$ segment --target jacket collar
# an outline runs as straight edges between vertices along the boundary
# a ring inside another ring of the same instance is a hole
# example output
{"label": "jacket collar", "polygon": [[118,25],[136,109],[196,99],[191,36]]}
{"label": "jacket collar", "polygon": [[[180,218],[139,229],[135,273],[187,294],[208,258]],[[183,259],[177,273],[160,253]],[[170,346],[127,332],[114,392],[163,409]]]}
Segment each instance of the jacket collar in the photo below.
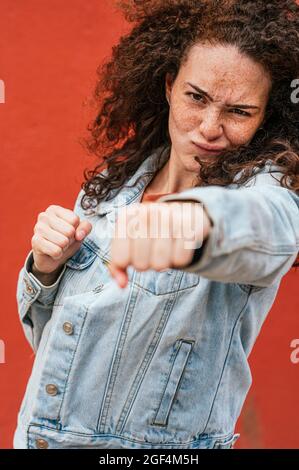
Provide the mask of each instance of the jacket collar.
{"label": "jacket collar", "polygon": [[[116,196],[117,189],[113,190],[109,193],[110,199],[101,201],[92,211],[96,214],[102,216],[110,212],[133,202],[138,202],[142,197],[142,195],[146,187],[155,174],[167,161],[170,155],[170,148],[169,144],[164,144],[158,148],[144,160],[133,175],[127,180],[125,184],[133,187],[122,187]],[[102,172],[106,174],[106,169]],[[141,180],[137,181],[139,177]]]}
{"label": "jacket collar", "polygon": [[[133,202],[137,202],[141,200],[144,190],[157,171],[160,170],[169,158],[170,154],[170,144],[164,144],[159,147],[143,161],[134,174],[127,180],[125,184],[133,187],[122,187],[117,195],[115,196],[117,189],[111,190],[109,194],[110,199],[101,201],[93,210],[93,213],[102,216],[107,214]],[[272,173],[280,173],[279,168],[270,161],[272,160],[267,160],[264,168],[260,169],[257,168],[257,173],[264,173],[265,182],[272,177]],[[244,183],[244,187],[255,183],[255,178],[254,176]],[[231,189],[240,187],[236,183],[232,183],[227,187]],[[241,170],[235,177],[236,181],[243,170]],[[143,176],[140,179],[135,186],[135,184],[139,177]],[[102,172],[106,174],[106,169]]]}

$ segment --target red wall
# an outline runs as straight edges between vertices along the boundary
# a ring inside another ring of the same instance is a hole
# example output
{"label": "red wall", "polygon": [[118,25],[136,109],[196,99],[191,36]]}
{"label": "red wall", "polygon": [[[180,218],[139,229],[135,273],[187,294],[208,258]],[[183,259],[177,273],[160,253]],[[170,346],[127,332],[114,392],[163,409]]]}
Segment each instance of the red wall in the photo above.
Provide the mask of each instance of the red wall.
{"label": "red wall", "polygon": [[[31,369],[34,357],[21,329],[16,309],[16,285],[18,273],[31,246],[30,242],[37,214],[53,203],[71,208],[83,177],[82,172],[86,166],[92,167],[94,159],[85,154],[78,141],[83,136],[91,113],[87,106],[96,79],[95,70],[100,61],[110,53],[111,47],[128,28],[118,12],[114,11],[112,0],[98,0],[63,2],[59,0],[1,0],[0,13],[0,77],[6,84],[5,104],[0,104],[1,180],[1,223],[0,238],[2,253],[0,264],[2,292],[1,324],[0,337],[5,343],[5,363],[0,364],[1,397],[0,412],[0,448],[10,448],[19,407]],[[242,435],[236,447],[299,447],[299,435],[297,431],[298,407],[299,366],[290,361],[290,340],[299,337],[298,311],[299,303],[296,293],[298,275],[294,270],[284,278],[279,294],[250,358],[254,383],[249,395],[237,428]]]}

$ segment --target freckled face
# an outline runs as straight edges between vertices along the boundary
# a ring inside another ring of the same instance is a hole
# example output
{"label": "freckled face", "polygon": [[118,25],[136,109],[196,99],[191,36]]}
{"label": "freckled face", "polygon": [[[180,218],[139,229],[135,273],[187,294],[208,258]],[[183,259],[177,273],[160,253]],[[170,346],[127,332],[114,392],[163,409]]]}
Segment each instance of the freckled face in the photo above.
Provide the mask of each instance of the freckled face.
{"label": "freckled face", "polygon": [[[196,44],[190,50],[186,62],[181,65],[179,72],[174,82],[169,74],[166,75],[166,95],[170,105],[169,118],[169,131],[172,145],[171,158],[175,158],[178,164],[186,170],[197,171],[199,163],[194,159],[195,155],[202,160],[221,155],[224,150],[231,149],[250,142],[263,121],[271,87],[271,79],[263,67],[245,55],[241,54],[235,46],[213,46],[206,44]],[[194,144],[198,144],[219,149],[218,153],[201,149]]]}

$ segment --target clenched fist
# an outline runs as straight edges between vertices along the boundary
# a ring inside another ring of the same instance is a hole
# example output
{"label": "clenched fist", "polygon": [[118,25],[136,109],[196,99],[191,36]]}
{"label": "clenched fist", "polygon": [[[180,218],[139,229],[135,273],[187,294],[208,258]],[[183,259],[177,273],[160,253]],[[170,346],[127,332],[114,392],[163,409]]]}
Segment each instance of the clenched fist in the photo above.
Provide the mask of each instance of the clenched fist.
{"label": "clenched fist", "polygon": [[208,236],[213,223],[206,211],[200,203],[192,201],[172,201],[167,202],[141,203],[135,203],[120,210],[116,222],[114,235],[111,245],[111,261],[109,265],[110,272],[120,287],[126,287],[128,280],[126,269],[130,264],[137,270],[142,271],[153,269],[159,271],[171,268],[179,269],[191,263],[195,248],[201,246],[203,242]]}
{"label": "clenched fist", "polygon": [[34,234],[31,241],[34,262],[33,265],[33,274],[35,269],[40,273],[48,274],[57,272],[64,264],[79,248],[84,238],[90,233],[92,226],[87,220],[81,221],[79,217],[72,210],[56,205],[51,205],[43,212],[39,213],[36,225],[34,227]]}

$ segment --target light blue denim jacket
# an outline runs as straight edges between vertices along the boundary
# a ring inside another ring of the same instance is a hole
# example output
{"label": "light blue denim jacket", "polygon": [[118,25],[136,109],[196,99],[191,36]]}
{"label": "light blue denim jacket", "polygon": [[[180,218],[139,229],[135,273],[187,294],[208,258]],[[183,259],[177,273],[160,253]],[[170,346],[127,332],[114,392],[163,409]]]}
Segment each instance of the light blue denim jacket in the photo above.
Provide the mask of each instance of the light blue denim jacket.
{"label": "light blue denim jacket", "polygon": [[94,227],[77,252],[66,263],[57,281],[51,286],[44,286],[29,272],[32,261],[32,250],[28,255],[20,272],[17,287],[18,310],[25,335],[36,354],[33,368],[18,415],[18,422],[14,437],[14,448],[231,448],[239,434],[235,434],[235,425],[252,381],[248,357],[265,319],[274,301],[281,279],[295,261],[299,246],[299,198],[294,192],[280,186],[278,180],[279,172],[270,174],[270,163],[240,188],[233,184],[227,187],[214,186],[193,188],[176,194],[161,197],[158,201],[193,200],[203,203],[213,222],[212,230],[197,262],[183,269],[137,271],[130,265],[128,269],[129,284],[122,290],[111,276],[105,263],[109,258],[111,235],[119,207],[141,200],[144,189],[169,156],[168,148],[161,146],[146,159],[127,183],[131,188],[123,187],[117,196],[114,192],[91,211],[83,211],[79,203],[84,191],[79,192],[74,208],[80,218],[89,220]]}

